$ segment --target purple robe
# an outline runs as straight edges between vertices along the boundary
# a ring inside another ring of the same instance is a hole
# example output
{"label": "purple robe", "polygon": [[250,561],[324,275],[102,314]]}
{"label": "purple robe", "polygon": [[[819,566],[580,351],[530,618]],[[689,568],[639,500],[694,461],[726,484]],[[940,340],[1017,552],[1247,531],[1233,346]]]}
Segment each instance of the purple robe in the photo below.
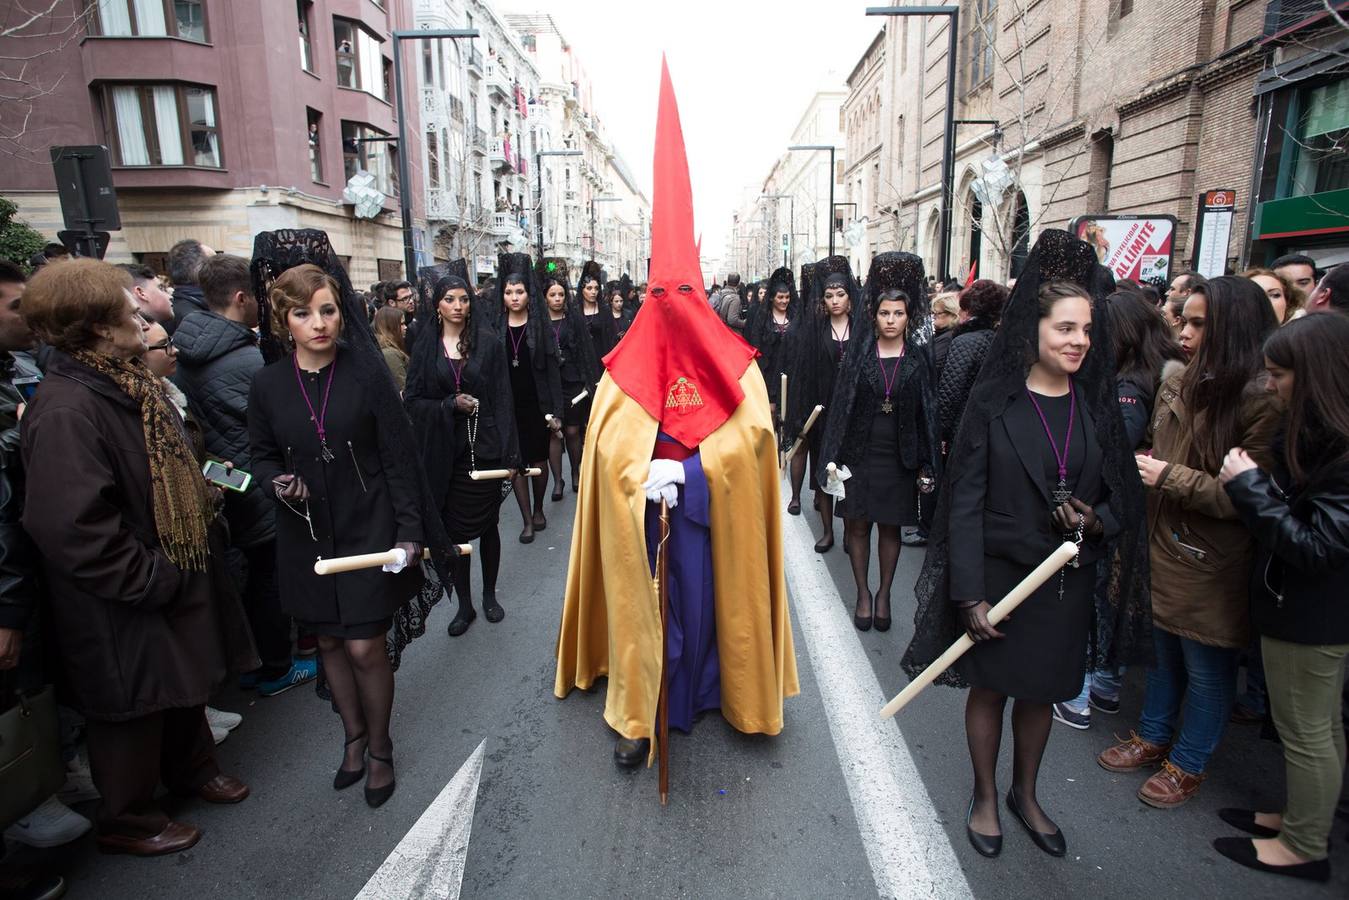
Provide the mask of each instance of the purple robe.
{"label": "purple robe", "polygon": [[[709,512],[709,491],[698,452],[682,461],[686,480],[679,490],[679,504],[669,511],[670,527],[667,562],[669,605],[665,656],[670,673],[668,699],[669,726],[690,733],[695,715],[720,707],[720,673],[715,626],[714,587]],[[659,535],[659,504],[648,503],[646,520],[648,555],[653,574]],[[657,440],[674,442],[662,432]]]}

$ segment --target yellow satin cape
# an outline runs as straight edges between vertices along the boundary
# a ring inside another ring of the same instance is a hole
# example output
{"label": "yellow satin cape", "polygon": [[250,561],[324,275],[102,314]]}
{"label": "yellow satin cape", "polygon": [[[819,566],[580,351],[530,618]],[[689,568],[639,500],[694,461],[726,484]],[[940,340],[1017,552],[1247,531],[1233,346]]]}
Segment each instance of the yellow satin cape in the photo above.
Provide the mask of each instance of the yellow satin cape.
{"label": "yellow satin cape", "polygon": [[[589,689],[600,676],[609,676],[604,718],[615,731],[630,739],[653,737],[660,684],[662,641],[658,602],[648,561],[645,528],[647,502],[641,486],[647,478],[659,423],[605,375],[596,389],[586,437],[556,657],[555,695],[562,699],[575,687]],[[698,447],[709,490],[717,644],[720,658],[722,715],[734,728],[747,733],[779,734],[783,726],[783,699],[799,692],[783,567],[778,470],[767,392],[757,364],[751,363],[739,381],[746,397],[732,416]]]}

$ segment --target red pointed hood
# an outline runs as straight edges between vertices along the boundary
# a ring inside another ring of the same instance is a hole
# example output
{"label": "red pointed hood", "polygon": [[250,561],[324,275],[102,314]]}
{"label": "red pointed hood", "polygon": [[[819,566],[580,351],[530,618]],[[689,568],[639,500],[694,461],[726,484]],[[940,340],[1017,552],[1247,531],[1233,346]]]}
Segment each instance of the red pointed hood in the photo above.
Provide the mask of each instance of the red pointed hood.
{"label": "red pointed hood", "polygon": [[691,449],[697,447],[706,436],[726,422],[745,397],[738,383],[757,352],[723,323],[710,306],[702,283],[702,274],[694,238],[692,192],[678,109],[667,65],[663,59],[654,159],[654,182],[651,231],[652,247],[647,299],[622,341],[604,359],[609,375],[623,391],[660,422],[660,429]]}

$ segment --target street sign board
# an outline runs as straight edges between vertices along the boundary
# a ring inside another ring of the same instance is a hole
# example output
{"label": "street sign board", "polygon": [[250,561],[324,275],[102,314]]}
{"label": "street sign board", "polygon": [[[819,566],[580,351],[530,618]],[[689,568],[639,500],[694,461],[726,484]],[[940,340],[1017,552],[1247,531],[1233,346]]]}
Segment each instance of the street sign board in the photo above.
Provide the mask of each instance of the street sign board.
{"label": "street sign board", "polygon": [[1236,191],[1228,189],[1205,191],[1199,198],[1199,207],[1196,221],[1195,250],[1191,268],[1206,278],[1221,276],[1226,273],[1229,246],[1235,207]]}

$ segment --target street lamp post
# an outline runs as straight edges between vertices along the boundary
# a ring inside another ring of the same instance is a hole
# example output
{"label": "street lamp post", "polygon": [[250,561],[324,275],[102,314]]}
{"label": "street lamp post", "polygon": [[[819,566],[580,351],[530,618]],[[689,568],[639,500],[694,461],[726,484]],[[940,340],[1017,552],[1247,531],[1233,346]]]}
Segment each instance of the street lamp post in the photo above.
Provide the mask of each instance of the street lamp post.
{"label": "street lamp post", "polygon": [[[537,247],[537,259],[542,260],[545,251],[544,240],[543,213],[544,209],[542,185],[542,170],[541,159],[546,156],[551,157],[559,157],[582,156],[584,151],[573,149],[567,150],[537,150],[536,155],[536,167],[538,211],[536,225]],[[554,228],[554,235],[556,244],[556,228]]]}
{"label": "street lamp post", "polygon": [[827,150],[830,155],[830,163],[828,176],[829,188],[828,255],[833,257],[835,248],[833,212],[835,189],[835,165],[836,147],[832,145],[817,145],[792,145],[786,148],[790,151],[818,151]]}
{"label": "street lamp post", "polygon": [[953,199],[955,116],[955,93],[959,7],[955,5],[936,5],[932,6],[884,7],[871,7],[866,10],[867,16],[948,16],[947,74],[946,81],[946,120],[944,132],[941,182],[942,198],[940,213],[940,229],[941,235],[937,267],[943,281],[950,278],[949,265],[950,241]]}
{"label": "street lamp post", "polygon": [[458,39],[479,37],[478,29],[417,29],[413,30],[396,30],[392,32],[396,114],[398,122],[399,160],[399,197],[404,249],[404,260],[407,280],[415,285],[417,281],[417,273],[412,224],[412,210],[408,194],[411,189],[408,163],[410,151],[407,135],[402,72],[401,42],[405,40]]}
{"label": "street lamp post", "polygon": [[789,217],[790,225],[788,235],[788,246],[784,248],[784,267],[790,267],[791,251],[794,244],[795,231],[794,218],[794,195],[790,194],[766,194],[761,196],[762,198],[778,200],[783,199],[789,199]]}

